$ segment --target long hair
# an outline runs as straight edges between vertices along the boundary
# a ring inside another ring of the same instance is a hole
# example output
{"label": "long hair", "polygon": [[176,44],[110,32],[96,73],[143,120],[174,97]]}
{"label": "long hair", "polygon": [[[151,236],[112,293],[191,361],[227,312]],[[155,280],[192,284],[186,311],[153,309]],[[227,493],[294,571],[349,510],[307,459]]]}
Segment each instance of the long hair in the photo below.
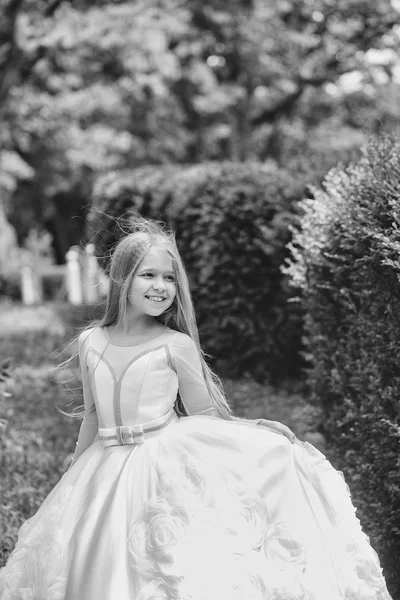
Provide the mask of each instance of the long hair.
{"label": "long hair", "polygon": [[[152,246],[161,247],[169,254],[172,260],[176,284],[176,294],[173,304],[156,319],[166,326],[190,336],[195,343],[200,356],[204,378],[212,404],[216,409],[220,417],[228,420],[233,418],[232,411],[226,400],[221,380],[211,369],[206,362],[204,353],[201,348],[193,303],[191,297],[188,280],[183,263],[176,244],[174,233],[156,222],[139,216],[131,216],[127,222],[129,231],[117,244],[112,253],[109,274],[109,287],[107,296],[105,312],[102,318],[85,328],[114,326],[122,328],[125,321],[128,293],[135,273],[141,261]],[[182,408],[178,406],[178,413],[183,414]]]}

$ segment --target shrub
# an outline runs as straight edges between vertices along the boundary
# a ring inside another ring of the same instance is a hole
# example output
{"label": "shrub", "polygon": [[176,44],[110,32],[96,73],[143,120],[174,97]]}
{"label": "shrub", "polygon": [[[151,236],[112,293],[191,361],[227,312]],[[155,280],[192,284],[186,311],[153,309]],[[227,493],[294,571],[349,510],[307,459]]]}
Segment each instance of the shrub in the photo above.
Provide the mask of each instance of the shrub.
{"label": "shrub", "polygon": [[[188,167],[172,166],[152,168],[148,167],[128,174],[108,176],[97,185],[95,202],[108,214],[120,216],[136,210],[144,216],[162,220],[175,230],[178,245],[188,272],[203,348],[212,356],[211,363],[224,376],[235,377],[247,372],[261,380],[298,376],[301,364],[299,353],[302,322],[299,306],[288,301],[292,293],[279,268],[288,252],[286,246],[290,236],[288,225],[292,222],[297,199],[301,193],[300,184],[292,180],[288,173],[271,166],[256,164],[212,163]],[[101,221],[101,236],[98,240],[98,253],[103,257],[122,234],[112,219]]]}
{"label": "shrub", "polygon": [[400,597],[400,573],[398,567],[400,552],[400,403],[400,260],[400,143],[387,135],[370,142],[359,162],[344,171],[333,169],[325,179],[324,190],[314,190],[314,198],[301,202],[303,213],[298,232],[294,235],[292,247],[293,257],[286,270],[295,285],[301,288],[306,317],[305,330],[310,363],[309,380],[314,400],[322,403],[325,413],[324,430],[335,462],[344,471],[362,522],[380,556],[392,596]]}

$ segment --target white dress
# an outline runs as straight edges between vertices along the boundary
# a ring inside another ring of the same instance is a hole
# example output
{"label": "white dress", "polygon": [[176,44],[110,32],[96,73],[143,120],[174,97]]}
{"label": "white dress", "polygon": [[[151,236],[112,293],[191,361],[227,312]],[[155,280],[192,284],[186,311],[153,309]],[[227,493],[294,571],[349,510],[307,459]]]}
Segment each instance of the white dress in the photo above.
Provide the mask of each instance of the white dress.
{"label": "white dress", "polygon": [[[80,352],[86,412],[79,435],[77,458],[34,515],[20,528],[18,541],[5,567],[0,570],[0,600],[390,600],[377,555],[362,531],[343,476],[310,443],[290,442],[285,436],[254,423],[216,418],[206,387],[196,346],[189,336],[168,329],[151,341],[133,346],[114,346],[101,328],[92,328],[80,336]],[[189,416],[178,418],[173,409],[178,392]]]}

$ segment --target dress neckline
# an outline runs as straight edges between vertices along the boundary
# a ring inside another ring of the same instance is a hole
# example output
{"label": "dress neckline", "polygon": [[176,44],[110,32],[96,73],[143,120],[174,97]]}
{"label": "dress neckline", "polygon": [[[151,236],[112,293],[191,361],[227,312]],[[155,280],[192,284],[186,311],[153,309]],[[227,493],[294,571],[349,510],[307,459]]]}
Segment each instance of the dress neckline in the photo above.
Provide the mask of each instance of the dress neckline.
{"label": "dress neckline", "polygon": [[130,348],[131,347],[143,345],[164,335],[167,331],[171,331],[169,327],[165,327],[163,331],[162,331],[158,334],[144,341],[134,343],[126,344],[117,344],[112,341],[109,334],[108,329],[107,327],[102,327],[100,328],[104,336],[109,344],[116,347],[126,347]]}

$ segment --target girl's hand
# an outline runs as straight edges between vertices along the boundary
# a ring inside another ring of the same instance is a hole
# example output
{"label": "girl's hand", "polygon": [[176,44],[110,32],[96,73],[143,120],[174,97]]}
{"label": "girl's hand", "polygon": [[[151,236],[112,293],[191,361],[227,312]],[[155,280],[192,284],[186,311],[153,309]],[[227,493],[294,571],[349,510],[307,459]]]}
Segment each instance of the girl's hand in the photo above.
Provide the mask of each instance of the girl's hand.
{"label": "girl's hand", "polygon": [[285,436],[289,439],[292,444],[295,442],[296,438],[295,434],[291,430],[290,428],[283,424],[277,421],[272,421],[264,419],[257,419],[257,425],[261,425],[269,428]]}
{"label": "girl's hand", "polygon": [[276,421],[272,421],[261,418],[262,419],[247,419],[239,417],[234,416],[233,420],[242,422],[246,422],[254,426],[259,426],[259,425],[267,427],[276,432],[283,435],[289,439],[292,444],[295,444],[296,436],[292,430],[288,427],[280,422]]}

